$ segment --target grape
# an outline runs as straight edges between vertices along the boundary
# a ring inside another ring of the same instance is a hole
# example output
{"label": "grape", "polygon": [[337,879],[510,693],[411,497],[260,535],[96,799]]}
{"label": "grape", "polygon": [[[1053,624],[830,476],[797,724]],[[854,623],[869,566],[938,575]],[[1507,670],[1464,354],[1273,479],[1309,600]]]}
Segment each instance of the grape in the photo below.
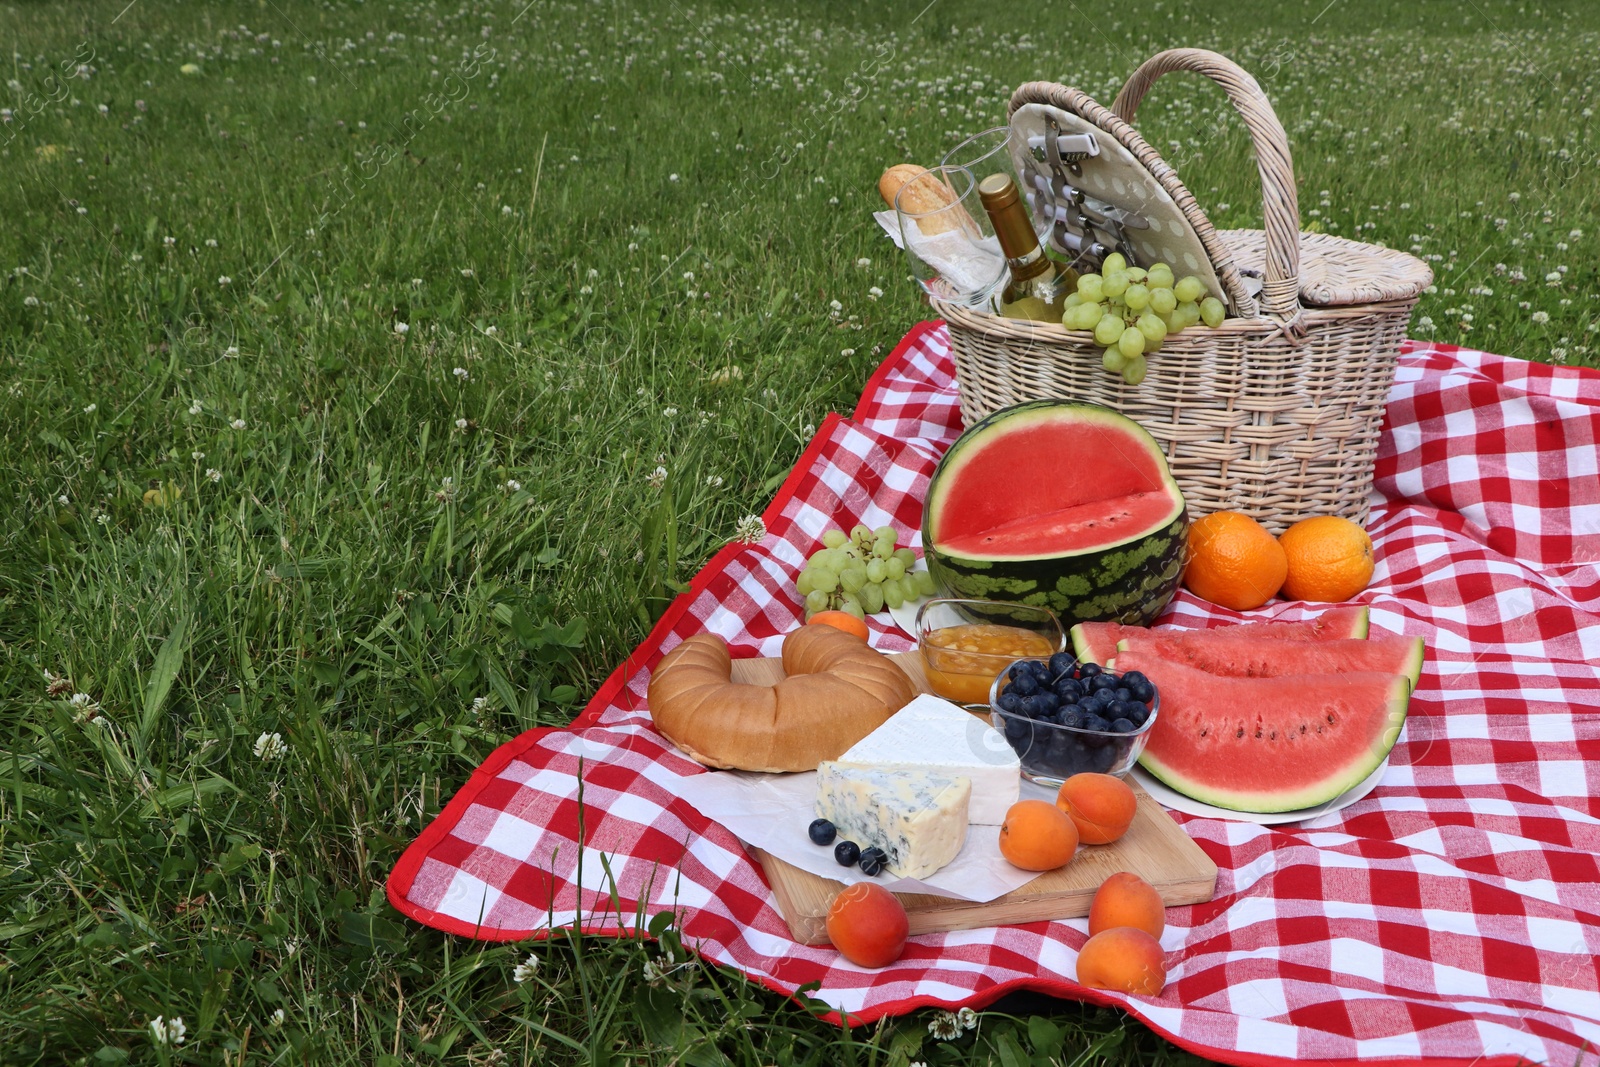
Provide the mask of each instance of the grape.
{"label": "grape", "polygon": [[886,567],[887,579],[898,580],[904,576],[908,566],[897,551],[887,562]]}
{"label": "grape", "polygon": [[1080,276],[1077,286],[1077,291],[1086,301],[1097,302],[1101,299],[1102,293],[1103,279],[1097,274],[1085,274]]}
{"label": "grape", "polygon": [[1063,302],[1063,313],[1083,302],[1083,296],[1074,290],[1067,296]]}
{"label": "grape", "polygon": [[897,537],[897,530],[892,526],[885,525],[874,529],[872,532],[873,536],[876,540],[888,540],[892,545]]}
{"label": "grape", "polygon": [[1107,273],[1104,278],[1102,289],[1105,296],[1114,299],[1123,296],[1130,283],[1125,271],[1118,271],[1114,273]]}
{"label": "grape", "polygon": [[1102,346],[1108,346],[1117,343],[1125,330],[1125,325],[1121,318],[1115,315],[1107,314],[1101,318],[1094,330],[1095,341]]}
{"label": "grape", "polygon": [[1161,316],[1169,335],[1175,334],[1181,331],[1186,324],[1180,312],[1176,309]]}
{"label": "grape", "polygon": [[827,530],[823,535],[822,541],[826,548],[831,549],[842,547],[849,539],[848,535],[843,531],[838,529]]}
{"label": "grape", "polygon": [[828,609],[831,601],[829,595],[819,590],[813,590],[805,596],[805,609],[808,616]]}
{"label": "grape", "polygon": [[1147,369],[1147,362],[1145,356],[1139,355],[1128,360],[1122,370],[1123,381],[1130,386],[1136,386],[1142,383],[1146,375]]}
{"label": "grape", "polygon": [[906,597],[900,582],[892,580],[884,583],[882,587],[882,594],[886,604],[892,609],[899,608],[904,604]]}
{"label": "grape", "polygon": [[1083,330],[1092,330],[1104,314],[1102,304],[1085,302],[1069,310],[1063,318],[1063,325],[1070,329]]}
{"label": "grape", "polygon": [[1137,311],[1142,310],[1149,305],[1150,291],[1145,285],[1135,283],[1128,286],[1124,294],[1124,302],[1129,309]]}
{"label": "grape", "polygon": [[814,587],[813,582],[814,573],[810,568],[802,570],[797,579],[796,584],[796,590],[803,597],[808,595],[812,592]]}
{"label": "grape", "polygon": [[1158,315],[1148,312],[1139,318],[1135,325],[1144,336],[1147,342],[1146,349],[1151,349],[1165,338],[1167,334],[1167,328],[1165,323]]}
{"label": "grape", "polygon": [[1208,296],[1200,305],[1200,316],[1210,328],[1216,328],[1222,323],[1225,317],[1225,309],[1221,301],[1215,297]]}
{"label": "grape", "polygon": [[1146,346],[1146,340],[1144,334],[1138,329],[1127,329],[1122,334],[1117,343],[1119,349],[1125,357],[1131,358],[1142,354]]}
{"label": "grape", "polygon": [[1171,266],[1159,262],[1149,267],[1147,283],[1151,288],[1171,288],[1174,284],[1174,276]]}
{"label": "grape", "polygon": [[860,596],[864,610],[869,614],[875,614],[883,609],[885,602],[883,587],[875,584],[868,584],[861,589]]}
{"label": "grape", "polygon": [[1144,269],[1136,267],[1128,267],[1126,271],[1131,283],[1145,283],[1148,278],[1148,274]]}
{"label": "grape", "polygon": [[1194,301],[1180,303],[1174,312],[1180,317],[1181,324],[1180,329],[1190,326],[1201,320],[1201,315],[1199,307]]}
{"label": "grape", "polygon": [[1173,290],[1167,287],[1153,288],[1150,293],[1150,306],[1157,314],[1165,315],[1173,311],[1177,304],[1177,300]]}
{"label": "grape", "polygon": [[837,572],[841,571],[856,558],[848,548],[829,549],[830,555],[825,564],[827,568]]}
{"label": "grape", "polygon": [[917,593],[921,596],[931,596],[935,593],[936,587],[933,577],[929,571],[914,572],[914,580]]}
{"label": "grape", "polygon": [[894,558],[899,559],[907,569],[911,568],[916,563],[916,556],[915,551],[909,548],[900,548],[895,551]]}
{"label": "grape", "polygon": [[853,597],[847,595],[840,605],[840,610],[844,611],[854,616],[859,619],[864,619],[866,614],[861,603]]}
{"label": "grape", "polygon": [[882,559],[874,558],[867,563],[866,568],[867,582],[874,584],[880,584],[887,578],[887,568],[885,563]]}
{"label": "grape", "polygon": [[841,572],[839,576],[839,583],[846,593],[856,593],[867,581],[867,571],[865,566],[858,563]]}
{"label": "grape", "polygon": [[1120,252],[1111,252],[1104,257],[1101,267],[1101,274],[1108,277],[1113,273],[1122,271],[1127,268],[1127,260]]}
{"label": "grape", "polygon": [[834,592],[839,586],[840,579],[838,573],[833,570],[815,567],[806,572],[811,575],[811,590],[827,594]]}
{"label": "grape", "polygon": [[1177,299],[1181,302],[1198,302],[1205,293],[1205,286],[1199,279],[1193,276],[1187,276],[1177,282],[1174,289]]}
{"label": "grape", "polygon": [[873,558],[881,561],[886,560],[892,557],[894,549],[894,542],[879,541],[875,543],[873,551]]}
{"label": "grape", "polygon": [[1119,347],[1114,345],[1105,349],[1103,353],[1102,362],[1103,368],[1107,371],[1113,373],[1121,372],[1126,364],[1127,360],[1122,354]]}

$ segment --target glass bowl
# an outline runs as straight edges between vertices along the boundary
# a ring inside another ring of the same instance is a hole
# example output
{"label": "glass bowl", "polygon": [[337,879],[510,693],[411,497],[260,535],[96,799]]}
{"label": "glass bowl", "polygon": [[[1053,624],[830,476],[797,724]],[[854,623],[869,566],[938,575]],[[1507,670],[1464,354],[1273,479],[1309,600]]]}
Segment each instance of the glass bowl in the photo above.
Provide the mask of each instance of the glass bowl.
{"label": "glass bowl", "polygon": [[1047,657],[1066,649],[1066,632],[1051,609],[1013,603],[936,597],[922,605],[916,618],[916,633],[930,689],[937,695],[954,702],[982,707],[990,700],[992,679],[1017,659],[1032,656]]}
{"label": "glass bowl", "polygon": [[[991,722],[1005,737],[1019,757],[1024,777],[1042,785],[1056,786],[1076,773],[1095,772],[1121,777],[1128,773],[1144,749],[1160,709],[1159,690],[1154,692],[1145,722],[1132,732],[1120,732],[1065,725],[1059,722],[1034,718],[1025,713],[1008,711],[1000,707],[999,699],[1012,665],[1008,665],[993,677],[989,692]],[[1029,657],[1017,662],[1049,662],[1037,657]],[[1078,670],[1077,660],[1073,660],[1073,674]]]}

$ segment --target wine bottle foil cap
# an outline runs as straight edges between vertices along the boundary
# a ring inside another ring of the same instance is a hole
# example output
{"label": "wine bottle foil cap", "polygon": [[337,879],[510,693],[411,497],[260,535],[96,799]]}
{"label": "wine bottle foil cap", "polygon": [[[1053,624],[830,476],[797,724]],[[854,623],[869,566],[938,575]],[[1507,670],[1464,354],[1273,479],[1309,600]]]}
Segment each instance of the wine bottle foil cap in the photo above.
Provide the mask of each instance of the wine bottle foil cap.
{"label": "wine bottle foil cap", "polygon": [[979,185],[980,200],[990,212],[1009,206],[1020,198],[1015,184],[1009,175],[1003,172],[998,172],[984,177]]}

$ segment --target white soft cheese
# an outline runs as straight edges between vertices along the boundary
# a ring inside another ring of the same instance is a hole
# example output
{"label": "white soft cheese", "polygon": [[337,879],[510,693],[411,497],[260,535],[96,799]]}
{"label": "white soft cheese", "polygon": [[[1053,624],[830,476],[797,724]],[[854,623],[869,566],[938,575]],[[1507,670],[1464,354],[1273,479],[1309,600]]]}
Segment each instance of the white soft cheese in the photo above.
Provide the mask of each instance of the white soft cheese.
{"label": "white soft cheese", "polygon": [[843,754],[837,763],[886,770],[919,770],[966,777],[972,782],[968,821],[973,824],[1001,825],[1009,808],[1019,800],[1020,760],[1002,733],[953,703],[924,693],[911,702]]}
{"label": "white soft cheese", "polygon": [[972,784],[964,777],[914,770],[889,771],[845,766],[826,760],[818,766],[816,814],[834,823],[840,839],[853,841],[861,847],[876,846],[887,854],[886,870],[899,877],[924,878],[950,863],[961,849],[968,827],[967,811]]}

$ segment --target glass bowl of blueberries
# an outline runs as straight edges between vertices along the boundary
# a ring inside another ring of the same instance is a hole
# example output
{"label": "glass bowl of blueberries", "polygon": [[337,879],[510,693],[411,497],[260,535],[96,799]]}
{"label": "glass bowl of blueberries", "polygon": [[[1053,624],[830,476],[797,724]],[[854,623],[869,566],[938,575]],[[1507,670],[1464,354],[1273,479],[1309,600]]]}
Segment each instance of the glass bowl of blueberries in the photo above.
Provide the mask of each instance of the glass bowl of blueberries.
{"label": "glass bowl of blueberries", "polygon": [[1047,658],[1020,658],[998,674],[990,689],[991,721],[1018,754],[1024,776],[1039,784],[1057,785],[1076,773],[1095,772],[1124,776],[1141,755],[1159,710],[1159,695],[1154,685],[1139,671],[1118,674],[1091,663],[1080,664],[1070,653],[1060,652]]}

